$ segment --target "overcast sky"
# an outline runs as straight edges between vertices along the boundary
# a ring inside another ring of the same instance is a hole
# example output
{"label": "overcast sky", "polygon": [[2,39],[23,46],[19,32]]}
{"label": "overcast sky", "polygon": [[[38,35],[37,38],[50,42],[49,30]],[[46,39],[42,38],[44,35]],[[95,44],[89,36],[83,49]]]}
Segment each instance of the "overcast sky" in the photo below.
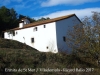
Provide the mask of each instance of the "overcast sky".
{"label": "overcast sky", "polygon": [[22,14],[26,16],[30,16],[29,17],[37,19],[43,17],[48,17],[53,18],[66,15],[75,13],[80,19],[84,17],[85,16],[90,16],[92,11],[100,12],[100,0],[0,0],[0,6],[6,6],[8,8],[13,8],[15,9],[17,13]]}

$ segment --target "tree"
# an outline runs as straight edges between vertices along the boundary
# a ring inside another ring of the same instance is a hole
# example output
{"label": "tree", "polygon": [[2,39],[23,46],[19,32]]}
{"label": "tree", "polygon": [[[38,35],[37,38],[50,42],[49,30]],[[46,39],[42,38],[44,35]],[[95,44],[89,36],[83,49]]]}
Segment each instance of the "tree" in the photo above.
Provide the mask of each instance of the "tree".
{"label": "tree", "polygon": [[27,16],[27,19],[31,22],[29,23],[35,22],[37,21],[33,18],[31,18]]}
{"label": "tree", "polygon": [[38,21],[42,21],[50,19],[49,17],[45,18],[43,17],[37,20]]}
{"label": "tree", "polygon": [[13,8],[9,9],[4,6],[1,7],[0,8],[0,38],[2,36],[3,32],[4,31],[18,27],[19,22],[21,19],[26,17],[31,23],[33,22],[46,20],[50,18],[42,18],[38,20],[33,19],[35,18],[30,18],[29,16],[25,16],[20,14],[19,16]]}
{"label": "tree", "polygon": [[19,21],[23,18],[27,17],[26,16],[19,14]]}
{"label": "tree", "polygon": [[12,28],[17,27],[18,23],[18,18],[17,20],[18,16],[16,12],[13,8],[9,9],[4,6],[3,6],[1,7],[0,8],[0,37],[2,35],[2,31],[4,31]]}
{"label": "tree", "polygon": [[86,17],[83,19],[82,20],[83,24],[80,24],[73,27],[73,30],[69,30],[67,33],[66,40],[68,41],[66,42],[68,46],[72,49],[72,54],[73,52],[76,56],[80,57],[84,56],[82,57],[86,56],[84,57],[90,57],[94,59],[97,59],[97,61],[100,56],[100,13],[96,12],[93,12],[92,16],[90,17]]}
{"label": "tree", "polygon": [[30,16],[25,16],[20,14],[19,17],[19,22],[22,18],[26,18],[31,22],[29,23],[35,22],[37,21],[33,18],[28,17]]}

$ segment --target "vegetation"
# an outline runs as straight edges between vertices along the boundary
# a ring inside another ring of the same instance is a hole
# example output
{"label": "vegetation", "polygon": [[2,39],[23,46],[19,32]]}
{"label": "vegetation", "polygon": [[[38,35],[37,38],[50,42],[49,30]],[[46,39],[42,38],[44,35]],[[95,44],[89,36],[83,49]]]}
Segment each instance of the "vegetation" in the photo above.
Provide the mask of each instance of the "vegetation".
{"label": "vegetation", "polygon": [[7,30],[18,27],[19,22],[21,19],[26,17],[31,23],[33,22],[46,20],[50,18],[43,18],[36,20],[33,18],[28,17],[30,16],[25,16],[21,14],[18,14],[12,7],[11,9],[4,7],[6,6],[1,6],[3,7],[0,7],[0,37],[3,37],[3,31]]}
{"label": "vegetation", "polygon": [[[4,48],[15,49],[30,49],[28,50],[32,49],[33,49],[33,48],[27,45],[17,41],[11,40],[0,38],[0,48]],[[33,50],[38,51],[36,49]]]}
{"label": "vegetation", "polygon": [[67,34],[67,39],[66,37],[67,41],[67,46],[68,44],[70,48],[72,48],[74,54],[77,56],[82,57],[80,56],[90,57],[90,58],[98,60],[100,57],[100,13],[94,12],[93,11],[93,15],[89,18],[90,17],[85,17],[83,20],[83,24],[80,24],[73,27],[73,30],[69,30]]}
{"label": "vegetation", "polygon": [[[62,52],[55,54],[51,53],[47,53],[39,52],[37,50],[30,47],[22,43],[12,40],[4,39],[0,38],[0,75],[38,75],[43,74],[43,75],[47,74],[50,75],[54,75],[58,74],[63,75],[100,75],[100,54],[100,13],[96,12],[93,12],[93,15],[90,17],[86,17],[83,19],[82,20],[83,24],[74,26],[73,29],[68,31],[66,37],[67,42],[65,43],[72,49],[72,53],[70,55],[66,55],[68,54]],[[13,8],[9,9],[4,6],[3,6],[1,7],[0,8],[0,36],[2,35],[2,31],[17,27],[18,23],[18,21],[22,18],[26,17],[26,16],[19,14],[19,16]],[[39,21],[41,21],[45,20],[50,18],[42,18],[38,20],[33,19],[27,16],[28,19],[32,22]],[[47,69],[51,69],[52,70],[50,70]],[[65,71],[64,69],[65,67]],[[80,69],[80,73],[79,71]]]}
{"label": "vegetation", "polygon": [[68,31],[67,33],[66,40],[67,45],[72,49],[72,54],[80,59],[84,60],[85,58],[88,59],[84,61],[87,61],[89,64],[90,62],[98,65],[99,67],[100,63],[100,13],[96,12],[91,12],[93,13],[91,17],[86,17],[82,19],[82,24],[77,25],[73,27],[73,29]]}
{"label": "vegetation", "polygon": [[[78,57],[72,54],[68,55],[65,53],[59,53],[55,54],[51,53],[47,53],[39,52],[32,48],[31,48],[24,44],[20,43],[16,41],[4,39],[0,39],[0,48],[1,46],[0,51],[0,73],[1,73],[0,75],[10,75],[8,74],[13,75],[37,75],[44,74],[42,75],[46,74],[51,75],[57,74],[64,75],[62,74],[73,75],[83,75],[81,74],[86,75],[94,75],[94,74],[98,75],[100,74],[99,69],[99,67],[95,62],[88,58],[89,59],[85,58],[81,58],[81,59]],[[78,71],[71,72],[65,71],[64,68],[67,70],[68,69],[74,69],[74,68],[78,69],[82,68],[83,69],[90,68],[89,72],[83,71],[85,72],[80,71],[82,72],[76,72]],[[50,69],[54,69],[56,70],[51,70],[51,73],[50,70],[48,71],[45,71],[49,68]],[[63,71],[58,71],[61,70]],[[58,72],[55,72],[56,71]]]}
{"label": "vegetation", "polygon": [[0,33],[1,35],[2,31],[15,27],[16,27],[17,24],[18,26],[17,14],[12,7],[12,9],[9,9],[4,6],[3,5],[0,9]]}

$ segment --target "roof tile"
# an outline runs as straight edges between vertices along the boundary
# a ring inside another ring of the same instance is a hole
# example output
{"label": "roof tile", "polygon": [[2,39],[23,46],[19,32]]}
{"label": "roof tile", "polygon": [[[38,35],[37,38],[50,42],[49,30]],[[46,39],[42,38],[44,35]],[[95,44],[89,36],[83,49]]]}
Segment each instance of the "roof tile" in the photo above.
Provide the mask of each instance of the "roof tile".
{"label": "roof tile", "polygon": [[37,26],[48,23],[54,22],[68,18],[73,17],[71,16],[75,16],[75,14],[71,14],[69,15],[68,15],[56,18],[47,20],[36,22],[35,22],[28,24],[21,28],[18,27],[11,30],[18,30],[27,28]]}

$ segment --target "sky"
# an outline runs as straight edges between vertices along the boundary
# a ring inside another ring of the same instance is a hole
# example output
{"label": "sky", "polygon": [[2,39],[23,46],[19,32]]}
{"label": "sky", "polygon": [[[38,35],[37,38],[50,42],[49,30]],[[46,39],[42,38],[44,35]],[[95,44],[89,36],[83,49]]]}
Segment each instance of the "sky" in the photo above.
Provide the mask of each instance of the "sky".
{"label": "sky", "polygon": [[75,14],[81,19],[85,17],[86,16],[91,16],[93,11],[98,12],[100,12],[100,0],[0,0],[0,7],[2,6],[6,6],[8,8],[14,8],[17,13],[20,14],[31,17],[32,18],[38,19],[42,17],[56,18],[57,17],[63,16],[71,14]]}

